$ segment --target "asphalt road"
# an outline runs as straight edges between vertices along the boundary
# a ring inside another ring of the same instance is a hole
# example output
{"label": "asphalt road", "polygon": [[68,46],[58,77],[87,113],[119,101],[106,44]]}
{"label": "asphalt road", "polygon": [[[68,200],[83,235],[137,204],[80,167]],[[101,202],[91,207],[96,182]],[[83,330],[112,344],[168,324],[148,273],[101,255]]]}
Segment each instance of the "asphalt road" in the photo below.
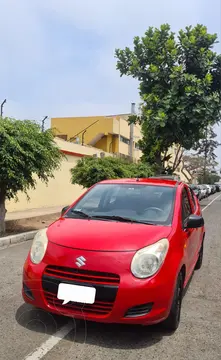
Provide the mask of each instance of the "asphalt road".
{"label": "asphalt road", "polygon": [[[202,360],[221,360],[221,195],[217,199],[218,193],[202,201],[207,234],[205,244],[205,250],[203,266],[200,271],[195,272],[184,299],[183,304],[180,327],[174,335],[164,334],[159,327],[141,327],[113,325],[106,325],[69,320],[63,317],[53,316],[24,304],[21,295],[21,282],[22,266],[31,243],[22,243],[6,249],[0,250],[0,301],[0,360],[71,360],[75,359],[90,360],[117,359],[126,360],[145,359]],[[212,204],[207,205],[213,200]]]}

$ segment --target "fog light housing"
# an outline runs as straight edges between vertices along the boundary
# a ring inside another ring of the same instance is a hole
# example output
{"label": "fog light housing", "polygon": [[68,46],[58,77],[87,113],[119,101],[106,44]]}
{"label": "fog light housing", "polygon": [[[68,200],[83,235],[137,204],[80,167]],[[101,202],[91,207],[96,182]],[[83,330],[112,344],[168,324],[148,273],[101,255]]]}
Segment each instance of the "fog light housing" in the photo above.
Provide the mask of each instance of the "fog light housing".
{"label": "fog light housing", "polygon": [[29,288],[24,282],[23,285],[23,289],[25,294],[29,299],[34,300],[34,297],[31,290]]}

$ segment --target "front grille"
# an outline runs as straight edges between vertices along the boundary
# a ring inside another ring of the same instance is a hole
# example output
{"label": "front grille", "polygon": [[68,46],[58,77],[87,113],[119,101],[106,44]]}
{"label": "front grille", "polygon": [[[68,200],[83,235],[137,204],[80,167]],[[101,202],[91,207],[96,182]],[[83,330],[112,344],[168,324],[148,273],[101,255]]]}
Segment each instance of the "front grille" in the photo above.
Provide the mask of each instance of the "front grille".
{"label": "front grille", "polygon": [[[109,314],[112,310],[117,293],[120,280],[120,276],[114,274],[76,269],[54,266],[48,266],[45,270],[42,279],[42,285],[45,299],[49,305],[54,307],[62,311],[62,309],[67,309],[74,314],[94,314],[102,316]],[[58,299],[57,296],[58,287],[61,282],[64,283],[85,286],[92,286],[96,288],[96,296],[94,304],[84,304],[72,302],[62,305],[63,301]]]}
{"label": "front grille", "polygon": [[93,304],[86,304],[70,302],[68,304],[62,305],[63,300],[61,300],[57,299],[56,295],[45,291],[44,294],[46,300],[47,300],[48,304],[62,311],[62,309],[68,309],[72,311],[74,313],[86,313],[100,315],[106,315],[111,311],[113,306],[113,302],[99,301],[95,301],[95,303]]}
{"label": "front grille", "polygon": [[70,280],[80,282],[84,282],[96,284],[101,284],[114,285],[119,284],[120,280],[120,279],[119,275],[114,274],[110,273],[93,271],[83,270],[78,269],[70,268],[55,266],[48,266],[45,270],[45,275],[52,276],[58,278],[66,280]]}
{"label": "front grille", "polygon": [[146,303],[148,304],[144,304],[132,307],[133,308],[128,309],[125,315],[125,317],[135,317],[144,316],[148,314],[151,310],[153,305],[153,303]]}

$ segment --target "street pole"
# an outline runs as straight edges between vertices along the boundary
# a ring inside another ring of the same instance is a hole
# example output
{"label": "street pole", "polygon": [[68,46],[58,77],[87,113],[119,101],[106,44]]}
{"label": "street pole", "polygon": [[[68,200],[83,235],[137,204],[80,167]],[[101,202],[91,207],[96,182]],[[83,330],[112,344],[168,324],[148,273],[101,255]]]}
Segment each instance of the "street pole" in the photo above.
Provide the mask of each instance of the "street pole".
{"label": "street pole", "polygon": [[6,104],[6,99],[2,102],[1,107],[1,117],[3,117],[3,109],[5,102]]}
{"label": "street pole", "polygon": [[207,152],[208,148],[207,150],[208,136],[208,125],[206,126],[205,141],[206,139],[205,144],[204,160],[203,178],[203,182],[205,185],[206,181],[206,175],[207,159]]}
{"label": "street pole", "polygon": [[42,132],[44,132],[44,128],[45,120],[49,117],[47,116],[46,115],[42,121]]}

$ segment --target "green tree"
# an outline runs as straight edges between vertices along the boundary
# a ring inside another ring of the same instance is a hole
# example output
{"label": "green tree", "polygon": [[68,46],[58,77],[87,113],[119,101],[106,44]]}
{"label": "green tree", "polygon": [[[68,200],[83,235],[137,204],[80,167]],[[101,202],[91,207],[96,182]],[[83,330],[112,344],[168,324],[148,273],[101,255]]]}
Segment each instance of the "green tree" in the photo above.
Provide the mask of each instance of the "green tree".
{"label": "green tree", "polygon": [[214,173],[206,171],[205,173],[199,175],[197,179],[199,184],[213,184],[220,181],[220,176],[216,173]]}
{"label": "green tree", "polygon": [[215,153],[215,151],[217,148],[219,144],[216,140],[217,135],[215,133],[212,126],[207,126],[204,132],[205,133],[204,138],[199,141],[194,147],[193,150],[195,150],[197,155],[204,158],[203,163],[203,173],[204,181],[202,182],[206,183],[206,176],[207,178],[211,171],[212,171],[217,167],[218,163],[216,160],[217,156]]}
{"label": "green tree", "polygon": [[[188,155],[184,155],[183,158],[184,165],[190,174],[193,179],[193,177],[198,178],[203,178],[204,174],[211,174],[214,170],[215,168],[218,164],[215,159],[211,158],[213,157],[207,157],[209,158],[205,159],[204,155],[195,154],[192,154]],[[206,183],[206,178],[205,181],[203,179],[202,183]]]}
{"label": "green tree", "polygon": [[162,154],[166,154],[170,147],[177,145],[189,150],[204,136],[204,129],[209,125],[213,125],[219,121],[221,105],[221,73],[220,69],[221,57],[212,50],[214,45],[217,41],[217,34],[208,34],[206,26],[200,25],[193,27],[189,26],[179,32],[177,37],[170,29],[169,24],[163,24],[160,29],[149,27],[142,38],[136,36],[133,42],[134,46],[132,50],[127,47],[123,50],[116,48],[117,68],[121,75],[131,76],[139,81],[139,89],[141,100],[141,114],[137,116],[131,116],[128,122],[141,123],[143,139],[138,143],[143,153],[142,160],[156,165],[161,169],[165,160]]}
{"label": "green tree", "polygon": [[148,177],[154,174],[151,167],[146,164],[138,164],[130,163],[126,161],[119,158],[112,157],[98,158],[89,157],[85,157],[78,161],[77,165],[72,169],[71,168],[72,182],[73,184],[77,184],[84,187],[84,188],[88,188],[100,181],[104,180],[122,178]]}
{"label": "green tree", "polygon": [[59,168],[61,160],[63,156],[54,141],[54,137],[53,133],[50,129],[43,132],[38,124],[28,120],[22,121],[9,118],[0,118],[0,205],[0,234],[5,233],[5,216],[6,212],[5,203],[6,200],[17,199],[17,193],[20,191],[25,192],[28,198],[28,190],[36,187],[36,179],[38,178],[44,182],[47,183],[49,179],[53,177],[54,170]]}

